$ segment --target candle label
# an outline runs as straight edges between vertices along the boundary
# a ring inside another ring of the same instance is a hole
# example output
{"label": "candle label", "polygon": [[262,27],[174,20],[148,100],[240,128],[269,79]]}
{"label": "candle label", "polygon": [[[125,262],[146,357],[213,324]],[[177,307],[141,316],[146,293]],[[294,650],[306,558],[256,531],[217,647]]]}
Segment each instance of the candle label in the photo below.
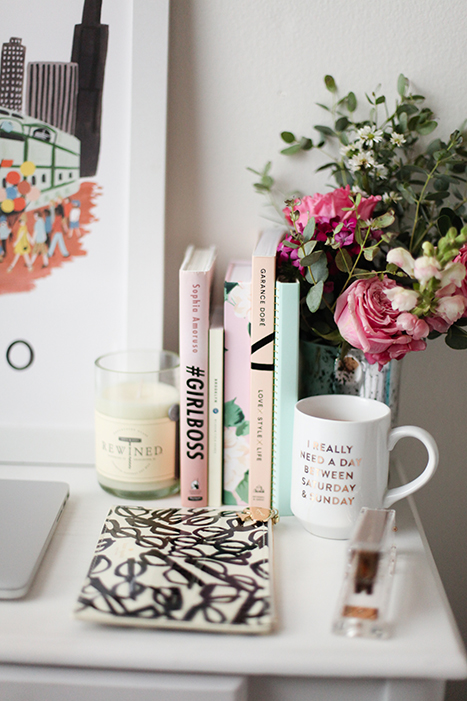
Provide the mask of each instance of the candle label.
{"label": "candle label", "polygon": [[95,411],[96,444],[96,470],[103,476],[130,483],[166,481],[175,477],[176,423],[167,417],[159,419],[137,420],[113,418]]}

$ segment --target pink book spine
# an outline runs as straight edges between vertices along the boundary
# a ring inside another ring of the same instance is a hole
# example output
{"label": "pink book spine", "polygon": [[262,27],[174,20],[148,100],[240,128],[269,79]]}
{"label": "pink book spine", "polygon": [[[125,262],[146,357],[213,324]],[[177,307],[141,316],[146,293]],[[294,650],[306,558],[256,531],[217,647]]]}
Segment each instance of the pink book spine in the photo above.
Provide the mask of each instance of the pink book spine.
{"label": "pink book spine", "polygon": [[212,270],[207,273],[180,270],[180,345],[180,486],[182,506],[206,506],[208,490],[208,470],[207,466],[208,448],[207,428],[208,424],[208,344],[210,293]]}
{"label": "pink book spine", "polygon": [[273,391],[274,349],[274,306],[275,284],[275,257],[265,257],[253,256],[252,261],[251,339],[250,402],[250,454],[249,505],[270,508],[271,504],[272,460]]}
{"label": "pink book spine", "polygon": [[224,485],[223,494],[224,504],[248,505],[248,493],[250,426],[249,422],[250,414],[250,331],[251,281],[237,281],[231,277],[232,264],[227,272],[224,289],[224,345],[225,349],[224,360]]}

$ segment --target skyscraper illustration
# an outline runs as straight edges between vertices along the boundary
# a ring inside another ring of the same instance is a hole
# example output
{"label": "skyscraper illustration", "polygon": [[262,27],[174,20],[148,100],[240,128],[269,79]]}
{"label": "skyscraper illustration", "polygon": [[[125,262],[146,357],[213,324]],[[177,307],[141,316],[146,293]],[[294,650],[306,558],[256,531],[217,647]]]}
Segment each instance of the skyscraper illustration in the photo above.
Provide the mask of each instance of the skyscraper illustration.
{"label": "skyscraper illustration", "polygon": [[78,87],[78,65],[74,63],[59,63],[36,62],[28,64],[27,73],[26,106],[27,115],[37,118],[70,134],[74,134],[76,125],[76,114]]}
{"label": "skyscraper illustration", "polygon": [[24,76],[25,55],[26,49],[22,44],[21,38],[12,37],[8,43],[4,43],[2,47],[0,74],[0,106],[19,111],[22,109],[22,99]]}
{"label": "skyscraper illustration", "polygon": [[100,147],[102,96],[109,31],[109,27],[100,23],[102,0],[85,0],[83,10],[82,23],[75,26],[71,61],[79,65],[79,83],[77,109],[76,128],[75,135],[81,140],[81,165],[80,169],[81,177],[88,177],[96,174]]}

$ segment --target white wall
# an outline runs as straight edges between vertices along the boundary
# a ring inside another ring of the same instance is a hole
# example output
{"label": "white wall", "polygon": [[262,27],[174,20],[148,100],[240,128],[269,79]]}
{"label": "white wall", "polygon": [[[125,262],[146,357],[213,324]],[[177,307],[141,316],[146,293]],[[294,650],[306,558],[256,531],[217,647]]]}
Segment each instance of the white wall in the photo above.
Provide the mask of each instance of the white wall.
{"label": "white wall", "polygon": [[[272,159],[274,175],[281,184],[311,193],[325,188],[327,176],[313,172],[322,163],[319,154],[299,156],[292,160],[280,155],[282,129],[313,137],[312,124],[325,123],[326,115],[315,103],[328,101],[322,76],[331,73],[344,93],[352,89],[360,97],[380,84],[392,105],[398,74],[403,72],[440,118],[439,135],[446,136],[467,117],[467,9],[462,0],[309,0],[172,0],[171,13],[167,171],[165,337],[166,348],[177,349],[178,266],[188,243],[219,245],[218,276],[215,287],[216,302],[221,300],[222,277],[230,257],[249,257],[259,229],[264,225],[262,200],[252,189],[253,178],[246,166],[259,168]],[[467,508],[467,467],[464,456],[467,354],[448,350],[442,341],[434,343],[425,353],[414,354],[404,362],[400,422],[422,425],[434,434],[442,451],[439,471],[417,500],[434,554],[459,624],[467,640],[467,610],[463,588],[467,575]],[[409,461],[418,454],[410,447],[405,455]]]}

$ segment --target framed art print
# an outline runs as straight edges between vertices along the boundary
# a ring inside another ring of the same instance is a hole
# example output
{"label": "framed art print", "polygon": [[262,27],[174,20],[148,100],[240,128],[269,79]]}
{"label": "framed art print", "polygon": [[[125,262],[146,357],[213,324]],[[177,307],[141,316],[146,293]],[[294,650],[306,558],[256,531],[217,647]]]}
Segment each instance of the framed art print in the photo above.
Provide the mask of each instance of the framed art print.
{"label": "framed art print", "polygon": [[2,3],[0,85],[0,350],[0,462],[94,463],[93,416],[94,360],[102,354],[127,348],[161,348],[162,338],[166,112],[167,100],[168,0],[67,0],[65,13],[62,0],[26,0],[21,3]]}

